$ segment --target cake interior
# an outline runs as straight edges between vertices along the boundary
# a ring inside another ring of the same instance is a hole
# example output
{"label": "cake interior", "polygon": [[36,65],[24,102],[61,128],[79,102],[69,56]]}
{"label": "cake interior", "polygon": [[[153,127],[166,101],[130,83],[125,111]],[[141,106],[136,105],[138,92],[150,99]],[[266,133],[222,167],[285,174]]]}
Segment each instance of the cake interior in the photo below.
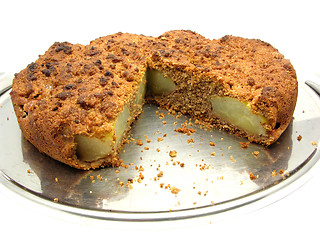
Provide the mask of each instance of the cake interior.
{"label": "cake interior", "polygon": [[[210,95],[199,95],[198,97],[196,92],[189,91],[183,87],[179,87],[176,83],[180,80],[175,79],[176,74],[164,72],[154,69],[148,69],[140,82],[134,95],[134,104],[130,104],[124,105],[123,109],[115,120],[114,124],[113,131],[109,133],[102,139],[79,135],[75,136],[77,158],[82,161],[91,162],[106,157],[114,152],[118,152],[133,120],[141,113],[146,94],[156,99],[159,98],[160,106],[162,102],[170,103],[177,101],[178,98],[188,98],[192,94],[196,94],[192,98],[201,99],[199,103],[193,105],[191,101],[189,108],[196,113],[197,111],[197,105],[205,105],[209,112],[209,115],[216,119],[220,119],[220,121],[253,136],[266,136],[266,131],[263,125],[267,123],[267,119],[263,116],[252,111],[249,103],[241,102],[237,99],[226,96]],[[186,78],[184,81],[187,82]]]}

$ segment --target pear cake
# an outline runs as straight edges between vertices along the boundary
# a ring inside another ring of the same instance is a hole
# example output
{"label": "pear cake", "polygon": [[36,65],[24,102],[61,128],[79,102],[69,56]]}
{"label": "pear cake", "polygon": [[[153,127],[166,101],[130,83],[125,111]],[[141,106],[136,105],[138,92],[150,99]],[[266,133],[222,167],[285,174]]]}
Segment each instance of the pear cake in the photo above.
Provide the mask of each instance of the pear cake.
{"label": "pear cake", "polygon": [[142,111],[142,107],[146,99],[157,104],[162,108],[174,110],[189,115],[207,126],[222,129],[238,136],[245,137],[254,142],[267,146],[275,142],[286,129],[292,118],[297,98],[297,80],[295,71],[290,62],[271,45],[260,40],[229,36],[214,40],[208,39],[192,31],[179,30],[167,32],[158,37],[151,37],[126,33],[118,33],[96,39],[86,45],[56,42],[42,56],[14,76],[11,97],[18,122],[24,137],[40,151],[57,160],[76,168],[85,170],[109,166],[117,166],[121,164],[118,155],[133,122]]}

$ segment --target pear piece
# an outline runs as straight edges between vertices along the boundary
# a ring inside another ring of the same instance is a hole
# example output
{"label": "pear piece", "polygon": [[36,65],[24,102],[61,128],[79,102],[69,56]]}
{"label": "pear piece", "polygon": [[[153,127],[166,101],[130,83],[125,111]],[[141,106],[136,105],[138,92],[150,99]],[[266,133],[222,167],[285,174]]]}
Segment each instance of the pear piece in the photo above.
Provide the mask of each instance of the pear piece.
{"label": "pear piece", "polygon": [[148,86],[148,90],[153,96],[166,95],[170,93],[176,89],[176,85],[175,84],[170,77],[166,77],[161,71],[153,69],[149,69],[147,73]]}
{"label": "pear piece", "polygon": [[267,131],[263,128],[262,124],[267,122],[267,119],[261,115],[251,112],[251,106],[247,103],[240,102],[239,100],[229,97],[223,97],[215,96],[211,97],[210,101],[212,105],[212,110],[214,115],[229,123],[238,128],[242,129],[250,134],[256,135],[260,135],[265,136]]}

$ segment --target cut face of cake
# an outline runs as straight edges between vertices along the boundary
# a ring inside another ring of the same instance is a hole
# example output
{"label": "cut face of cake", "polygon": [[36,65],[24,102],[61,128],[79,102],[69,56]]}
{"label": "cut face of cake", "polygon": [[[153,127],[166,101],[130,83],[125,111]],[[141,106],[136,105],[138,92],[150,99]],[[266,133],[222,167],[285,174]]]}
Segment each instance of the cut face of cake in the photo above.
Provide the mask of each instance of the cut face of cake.
{"label": "cut face of cake", "polygon": [[141,113],[146,98],[164,108],[187,114],[208,126],[225,130],[238,136],[247,137],[250,141],[265,145],[269,145],[275,142],[285,130],[291,121],[297,97],[297,79],[292,65],[271,45],[261,41],[229,36],[216,40],[209,40],[198,34],[190,31],[170,31],[156,38],[139,35],[119,33],[99,38],[86,45],[63,43],[55,43],[36,61],[16,75],[13,81],[11,97],[19,125],[25,138],[42,152],[57,160],[79,169],[92,169],[107,166],[116,166],[122,163],[117,156],[124,143],[133,122]]}

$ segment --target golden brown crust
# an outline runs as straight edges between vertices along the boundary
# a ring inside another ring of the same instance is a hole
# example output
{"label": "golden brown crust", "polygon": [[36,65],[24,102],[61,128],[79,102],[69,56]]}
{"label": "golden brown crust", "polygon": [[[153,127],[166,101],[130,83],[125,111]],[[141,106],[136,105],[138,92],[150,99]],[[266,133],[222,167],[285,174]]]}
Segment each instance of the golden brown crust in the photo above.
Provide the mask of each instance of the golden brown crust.
{"label": "golden brown crust", "polygon": [[[119,33],[99,38],[86,45],[63,43],[55,43],[36,61],[16,75],[13,81],[12,100],[19,124],[24,136],[41,151],[58,160],[76,168],[87,169],[118,163],[116,151],[106,158],[90,163],[80,161],[76,156],[74,136],[78,134],[101,138],[111,131],[116,117],[122,110],[125,103],[130,105],[142,78],[148,68],[158,69],[171,76],[178,86],[176,91],[169,96],[156,98],[157,102],[164,107],[171,108],[191,115],[198,119],[221,128],[225,128],[225,123],[210,115],[211,105],[202,103],[214,95],[229,96],[251,104],[253,111],[263,115],[270,121],[266,126],[268,137],[253,137],[229,125],[228,130],[242,136],[246,136],[251,140],[267,145],[276,141],[291,121],[297,96],[297,83],[295,71],[288,60],[269,44],[261,41],[229,36],[216,40],[211,40],[191,31],[169,31],[157,38],[125,33]],[[185,98],[183,103],[175,100],[188,92],[190,97]],[[203,96],[200,101],[198,96]]]}

